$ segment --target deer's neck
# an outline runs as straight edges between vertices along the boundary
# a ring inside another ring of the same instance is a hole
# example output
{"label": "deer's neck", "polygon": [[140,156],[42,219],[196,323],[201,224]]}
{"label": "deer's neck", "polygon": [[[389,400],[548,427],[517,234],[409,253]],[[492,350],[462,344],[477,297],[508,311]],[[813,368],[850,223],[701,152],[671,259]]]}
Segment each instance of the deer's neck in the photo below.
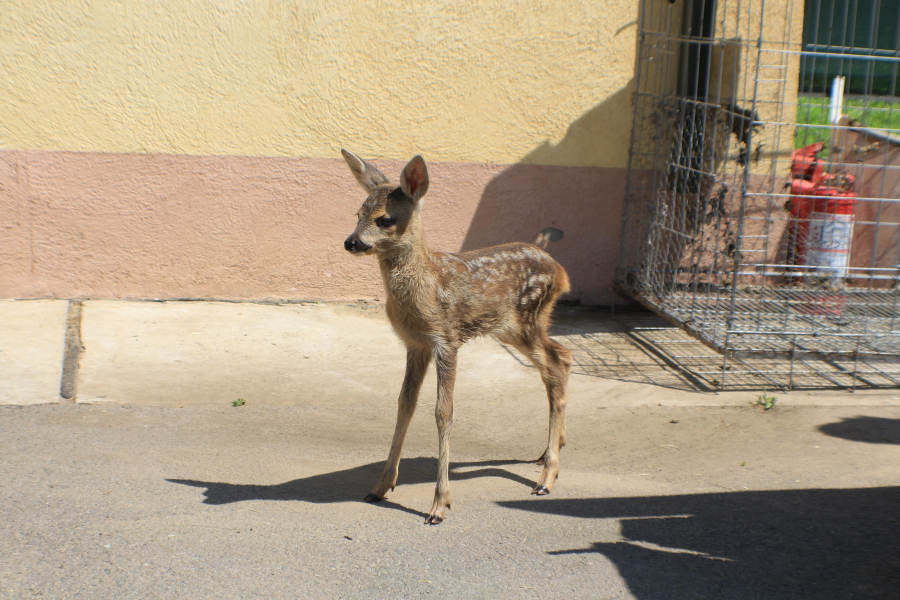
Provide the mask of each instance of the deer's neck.
{"label": "deer's neck", "polygon": [[409,310],[426,303],[428,298],[433,296],[434,268],[433,259],[425,244],[420,231],[416,235],[408,236],[410,241],[379,255],[379,263],[387,296],[388,303]]}

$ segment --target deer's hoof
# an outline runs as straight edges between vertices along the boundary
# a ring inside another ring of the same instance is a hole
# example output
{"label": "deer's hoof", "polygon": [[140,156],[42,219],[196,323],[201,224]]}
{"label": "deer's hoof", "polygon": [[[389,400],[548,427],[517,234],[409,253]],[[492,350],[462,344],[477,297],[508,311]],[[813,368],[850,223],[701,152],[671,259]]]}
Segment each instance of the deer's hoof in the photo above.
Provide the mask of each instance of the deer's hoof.
{"label": "deer's hoof", "polygon": [[371,493],[364,498],[365,503],[366,502],[371,503],[376,503],[382,500],[383,500],[383,498]]}
{"label": "deer's hoof", "polygon": [[443,520],[444,519],[440,517],[435,515],[429,515],[426,519],[424,523],[424,524],[435,525],[441,524]]}
{"label": "deer's hoof", "polygon": [[533,495],[540,495],[538,496],[546,495],[550,493],[550,491],[547,487],[543,486],[539,486],[535,488],[534,488],[532,492],[530,493]]}

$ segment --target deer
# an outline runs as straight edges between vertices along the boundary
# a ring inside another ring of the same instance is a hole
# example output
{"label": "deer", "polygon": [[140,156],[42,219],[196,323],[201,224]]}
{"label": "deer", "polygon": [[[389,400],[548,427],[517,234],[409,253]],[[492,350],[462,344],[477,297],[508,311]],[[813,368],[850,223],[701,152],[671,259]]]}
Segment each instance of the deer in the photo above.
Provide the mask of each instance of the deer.
{"label": "deer", "polygon": [[391,183],[380,170],[347,150],[340,150],[354,177],[368,195],[357,213],[357,227],[344,243],[345,250],[356,256],[376,255],[386,295],[386,312],[393,329],[406,347],[406,369],[399,396],[396,426],[389,454],[379,481],[363,501],[375,503],[382,500],[397,484],[401,451],[427,369],[433,360],[437,371],[437,397],[435,416],[438,433],[438,466],[434,502],[424,524],[439,525],[450,507],[449,470],[450,434],[454,410],[453,395],[459,349],[468,339],[488,335],[519,350],[537,368],[545,385],[549,403],[549,437],[547,447],[538,460],[543,472],[531,493],[540,496],[550,493],[559,474],[559,451],[566,443],[565,411],[572,356],[569,350],[549,337],[550,317],[558,297],[570,290],[569,274],[546,251],[528,243],[508,243],[478,250],[450,253],[431,251],[425,244],[421,213],[424,197],[430,185],[425,160],[418,154],[402,169],[399,186]]}

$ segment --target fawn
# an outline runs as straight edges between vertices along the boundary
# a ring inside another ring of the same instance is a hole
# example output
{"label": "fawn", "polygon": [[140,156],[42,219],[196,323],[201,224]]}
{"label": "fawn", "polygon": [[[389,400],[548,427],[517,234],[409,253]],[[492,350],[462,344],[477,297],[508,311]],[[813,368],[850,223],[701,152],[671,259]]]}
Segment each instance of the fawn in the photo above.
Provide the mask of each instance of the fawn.
{"label": "fawn", "polygon": [[383,173],[351,152],[341,150],[350,169],[368,196],[359,211],[357,228],[344,242],[345,249],[355,255],[376,254],[386,292],[386,311],[392,326],[407,348],[406,370],[398,402],[397,422],[389,456],[379,482],[365,500],[377,503],[396,486],[401,449],[428,365],[434,359],[437,370],[437,401],[435,413],[439,439],[438,471],[434,502],[425,524],[440,524],[450,506],[449,483],[449,441],[453,410],[453,396],[458,350],[468,339],[487,334],[520,350],[539,370],[547,391],[550,406],[548,447],[538,461],[545,468],[531,494],[544,495],[551,491],[559,471],[559,450],[566,442],[565,413],[568,379],[572,362],[571,352],[548,336],[551,313],[558,297],[570,289],[567,272],[547,252],[527,243],[509,243],[479,250],[456,253],[430,252],[425,245],[420,210],[430,182],[423,157],[417,155],[403,168],[399,186],[390,183]]}

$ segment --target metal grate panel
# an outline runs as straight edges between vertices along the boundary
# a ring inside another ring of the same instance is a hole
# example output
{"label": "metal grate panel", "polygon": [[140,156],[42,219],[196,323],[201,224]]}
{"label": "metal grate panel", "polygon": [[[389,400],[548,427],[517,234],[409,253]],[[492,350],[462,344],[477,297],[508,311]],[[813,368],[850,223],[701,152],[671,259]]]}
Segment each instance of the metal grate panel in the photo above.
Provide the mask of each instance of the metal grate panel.
{"label": "metal grate panel", "polygon": [[[716,376],[689,355],[676,355],[715,387],[776,379],[783,388],[816,377],[835,386],[898,385],[899,376],[884,366],[900,360],[900,99],[896,98],[900,48],[900,6],[897,2],[842,0],[642,0],[633,125],[620,261],[615,280],[618,288],[726,357]],[[829,116],[829,96],[836,77],[842,77],[845,94]],[[654,340],[662,349],[684,347],[658,336]],[[813,359],[828,367],[809,367]]]}

